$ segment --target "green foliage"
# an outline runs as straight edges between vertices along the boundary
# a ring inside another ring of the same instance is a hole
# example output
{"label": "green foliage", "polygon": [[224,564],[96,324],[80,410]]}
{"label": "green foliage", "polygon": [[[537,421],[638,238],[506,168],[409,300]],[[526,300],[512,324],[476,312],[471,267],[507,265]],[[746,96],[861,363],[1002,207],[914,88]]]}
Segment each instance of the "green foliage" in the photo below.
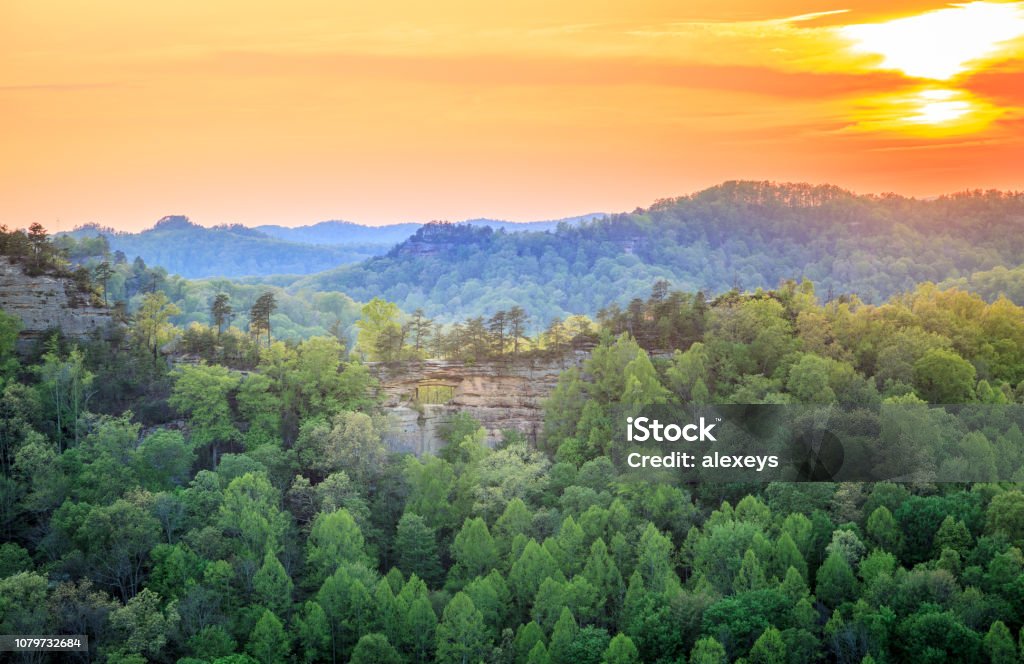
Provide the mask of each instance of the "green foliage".
{"label": "green foliage", "polygon": [[631,638],[623,634],[619,634],[611,640],[607,649],[603,655],[602,664],[636,664],[640,661],[638,652]]}
{"label": "green foliage", "polygon": [[460,592],[455,595],[445,608],[440,622],[437,628],[437,662],[447,664],[463,664],[477,661],[485,655],[489,644],[487,636],[487,631],[482,614],[477,609],[467,594]]}
{"label": "green foliage", "polygon": [[443,571],[439,562],[435,531],[426,524],[422,517],[411,512],[406,512],[398,523],[395,541],[398,566],[406,573],[416,575],[430,586],[436,586],[442,578]]}
{"label": "green foliage", "polygon": [[972,365],[954,352],[940,349],[934,349],[929,351],[914,364],[913,374],[915,386],[920,397],[932,403],[959,403],[974,397],[974,390],[976,371]]}
{"label": "green foliage", "polygon": [[290,640],[281,622],[271,610],[266,608],[257,622],[250,635],[246,648],[247,652],[257,661],[263,664],[282,664],[289,661]]}
{"label": "green foliage", "polygon": [[815,592],[818,599],[830,607],[836,607],[845,602],[854,599],[856,592],[856,580],[846,559],[839,551],[829,555],[817,573]]}
{"label": "green foliage", "polygon": [[353,664],[403,664],[404,660],[384,635],[375,633],[362,636],[357,644],[349,661]]}
{"label": "green foliage", "polygon": [[[261,343],[310,313],[296,303],[315,296],[243,284],[185,284],[144,266],[115,261],[97,272],[111,297],[125,293],[148,308],[121,340],[85,342],[77,348],[56,336],[0,376],[0,629],[10,633],[87,633],[95,661],[276,662],[597,662],[1012,661],[1024,603],[1024,499],[1017,484],[990,480],[1024,463],[1024,433],[1008,404],[1022,399],[1024,322],[1019,307],[925,284],[877,307],[845,295],[819,305],[811,282],[784,282],[776,291],[730,292],[715,298],[673,291],[666,281],[623,308],[609,306],[597,319],[566,315],[531,338],[526,334],[525,313],[502,301],[492,315],[438,329],[423,311],[405,315],[382,301],[379,331],[404,336],[394,347],[374,342],[373,350],[405,362],[435,356],[498,361],[517,376],[541,355],[567,366],[545,407],[545,426],[537,446],[525,432],[511,433],[493,450],[479,421],[464,413],[450,416],[440,457],[389,454],[383,442],[387,426],[369,368],[345,355],[345,329],[315,333],[323,318],[266,347],[230,322],[269,291],[278,307],[257,328]],[[639,482],[618,473],[620,414],[651,403],[695,403],[845,403],[876,450],[880,468],[904,455],[935,450],[940,470],[968,473],[975,483],[729,485]],[[207,316],[183,332],[160,320],[173,300],[186,314]],[[921,399],[976,402],[965,422]],[[353,301],[322,305],[355,324]],[[14,338],[0,316],[0,361]],[[155,322],[162,338],[155,359],[146,326]],[[400,362],[376,371],[405,372]],[[168,299],[145,297],[154,288]]]}

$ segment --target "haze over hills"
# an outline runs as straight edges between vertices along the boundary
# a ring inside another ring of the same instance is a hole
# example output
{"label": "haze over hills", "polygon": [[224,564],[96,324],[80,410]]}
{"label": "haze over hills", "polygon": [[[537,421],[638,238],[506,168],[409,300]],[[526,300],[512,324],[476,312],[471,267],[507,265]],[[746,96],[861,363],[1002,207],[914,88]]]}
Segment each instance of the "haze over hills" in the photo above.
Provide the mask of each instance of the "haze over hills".
{"label": "haze over hills", "polygon": [[1000,265],[1014,267],[1024,262],[1024,193],[968,192],[924,201],[895,195],[863,196],[829,185],[729,182],[692,195],[658,202],[647,209],[539,233],[503,234],[486,229],[440,224],[426,226],[383,256],[291,281],[290,288],[343,292],[360,302],[383,296],[408,312],[421,307],[430,315],[449,320],[469,315],[488,315],[519,304],[543,321],[576,313],[594,314],[609,304],[627,305],[632,298],[645,296],[654,280],[665,279],[678,288],[715,295],[733,288],[773,288],[786,279],[806,278],[815,282],[820,296],[854,293],[867,302],[877,302],[925,282],[961,278]]}
{"label": "haze over hills", "polygon": [[[254,288],[264,285],[286,289],[293,294],[339,292],[359,303],[378,297],[396,302],[407,313],[420,308],[436,319],[450,321],[523,306],[538,324],[579,313],[594,315],[609,305],[627,306],[633,298],[646,296],[655,280],[666,279],[675,288],[714,296],[734,288],[775,288],[783,279],[812,279],[822,299],[849,293],[874,303],[928,281],[945,284],[981,284],[988,300],[1004,293],[1018,299],[1024,286],[1024,212],[1024,194],[991,191],[962,193],[925,200],[892,195],[858,195],[831,185],[729,182],[691,195],[661,201],[630,213],[513,226],[490,220],[427,224],[396,244],[390,242],[415,226],[368,227],[348,222],[326,222],[302,228],[224,226],[204,229],[181,217],[168,217],[144,233],[119,233],[91,227],[75,230],[79,237],[103,233],[111,247],[188,278],[227,276]],[[297,243],[270,233],[307,240]]]}
{"label": "haze over hills", "polygon": [[[423,225],[419,223],[403,223],[378,226],[368,226],[352,222],[335,220],[320,222],[312,225],[293,227],[274,225],[255,226],[254,229],[276,238],[288,241],[322,245],[344,245],[356,243],[395,245],[407,239]],[[461,225],[502,229],[507,232],[554,231],[560,223],[575,224],[604,217],[600,212],[557,220],[524,222],[514,222],[485,218],[473,219],[457,222]]]}
{"label": "haze over hills", "polygon": [[[152,228],[136,233],[118,231],[95,224],[89,224],[59,235],[67,235],[77,239],[105,236],[111,252],[121,251],[129,261],[140,256],[147,264],[163,266],[168,272],[188,278],[229,277],[266,277],[283,274],[302,275],[328,270],[384,254],[392,247],[410,237],[422,224],[406,223],[381,226],[369,226],[343,221],[329,221],[293,228],[271,225],[252,228],[237,224],[206,227],[193,223],[186,216],[174,215],[159,220]],[[507,232],[543,231],[556,229],[560,223],[571,225],[604,216],[598,213],[560,220],[519,223],[488,219],[474,219],[459,223],[470,227],[501,229]]]}

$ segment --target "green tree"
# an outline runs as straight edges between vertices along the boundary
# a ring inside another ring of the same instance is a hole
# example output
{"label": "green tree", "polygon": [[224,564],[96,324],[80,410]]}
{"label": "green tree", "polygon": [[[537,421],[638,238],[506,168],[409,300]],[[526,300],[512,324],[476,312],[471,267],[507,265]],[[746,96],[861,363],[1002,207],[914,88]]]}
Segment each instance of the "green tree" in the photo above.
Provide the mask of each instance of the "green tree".
{"label": "green tree", "polygon": [[986,527],[989,533],[1001,533],[1011,538],[1018,544],[1024,541],[1024,493],[1018,490],[1013,490],[998,494],[992,499],[986,512]]}
{"label": "green tree", "polygon": [[265,609],[251,632],[246,648],[247,653],[262,664],[281,664],[289,661],[290,645],[290,639],[281,622],[271,610]]}
{"label": "green tree", "polygon": [[151,352],[154,360],[158,357],[159,348],[169,342],[175,334],[175,328],[169,321],[170,317],[179,315],[181,311],[179,307],[172,303],[162,291],[157,291],[146,294],[134,316],[133,335],[138,344]]}
{"label": "green tree", "polygon": [[331,626],[327,616],[320,604],[311,600],[304,603],[302,610],[296,619],[293,632],[301,651],[303,661],[308,663],[325,660],[332,652],[332,641]]}
{"label": "green tree", "polygon": [[110,615],[110,624],[120,637],[119,643],[127,654],[139,654],[151,659],[159,657],[168,641],[169,637],[174,634],[180,619],[174,601],[163,607],[160,596],[146,589],[144,589],[128,601],[124,607],[114,610]]}
{"label": "green tree", "polygon": [[845,602],[856,598],[856,580],[848,562],[840,553],[831,553],[817,572],[816,597],[827,606],[834,608]]}
{"label": "green tree", "polygon": [[249,316],[249,331],[255,338],[256,343],[258,346],[263,331],[266,332],[266,346],[269,347],[272,341],[271,332],[271,317],[277,306],[276,297],[272,291],[265,291],[256,300],[250,309]]}
{"label": "green tree", "polygon": [[253,589],[256,597],[262,605],[271,611],[276,616],[287,617],[291,612],[293,582],[283,566],[273,552],[269,550],[265,554],[263,564],[253,579]]}
{"label": "green tree", "polygon": [[327,620],[330,637],[329,657],[332,662],[343,661],[350,655],[360,635],[367,633],[373,616],[372,598],[365,584],[352,572],[357,570],[350,565],[342,564],[337,566],[336,571],[324,581],[315,597],[317,603],[322,607]]}
{"label": "green tree", "polygon": [[972,364],[953,351],[942,349],[933,349],[928,351],[915,363],[913,368],[914,384],[919,396],[929,403],[952,404],[967,402],[973,400],[976,371]]}
{"label": "green tree", "polygon": [[778,629],[770,626],[755,642],[750,652],[749,660],[750,664],[786,664],[787,660],[786,653],[786,646]]}
{"label": "green tree", "polygon": [[689,664],[724,664],[728,661],[725,649],[717,640],[712,637],[705,637],[698,640],[691,651],[689,659]]}
{"label": "green tree", "polygon": [[231,655],[237,649],[237,643],[221,625],[210,625],[202,629],[188,640],[188,644],[195,656],[200,659],[207,660],[213,660]]}
{"label": "green tree", "polygon": [[875,509],[870,515],[867,522],[867,532],[870,539],[881,548],[894,553],[898,553],[902,547],[902,535],[899,526],[888,508],[883,505]]}
{"label": "green tree", "polygon": [[248,561],[255,572],[268,551],[278,552],[284,543],[289,524],[288,514],[280,509],[280,492],[272,486],[263,473],[247,473],[232,480],[224,491],[224,498],[217,517],[217,522],[224,532],[233,538],[235,556],[240,560]]}
{"label": "green tree", "polygon": [[1014,664],[1018,663],[1016,648],[1011,632],[1002,621],[996,620],[992,624],[984,639],[984,648],[989,657],[992,664]]}
{"label": "green tree", "polygon": [[50,617],[47,610],[47,578],[43,575],[29,571],[14,574],[0,580],[0,630],[7,634],[41,634],[47,631]]}
{"label": "green tree", "polygon": [[134,462],[136,475],[144,486],[152,490],[164,490],[183,485],[188,481],[196,456],[192,446],[186,442],[180,432],[161,429],[150,434],[143,439],[136,452]]}
{"label": "green tree", "polygon": [[311,584],[318,585],[343,563],[365,565],[370,563],[365,551],[365,543],[361,530],[349,512],[344,508],[332,512],[319,514],[313,523],[307,543],[307,564],[309,568],[309,577]]}
{"label": "green tree", "polygon": [[454,582],[459,587],[472,578],[485,575],[498,564],[497,550],[494,541],[484,520],[480,518],[466,520],[454,540],[452,548],[452,555],[456,563],[449,573],[449,582]]}
{"label": "green tree", "polygon": [[436,534],[419,515],[406,511],[398,523],[394,547],[399,568],[409,574],[415,574],[430,586],[435,587],[440,582],[443,572],[438,555]]}
{"label": "green tree", "polygon": [[84,354],[77,348],[72,349],[66,358],[62,357],[54,336],[48,344],[48,350],[44,355],[42,364],[35,367],[34,371],[39,379],[39,390],[42,403],[55,420],[54,434],[59,448],[63,449],[66,439],[70,437],[77,446],[79,439],[79,419],[86,407],[92,392],[91,388],[95,375],[86,368]]}
{"label": "green tree", "polygon": [[412,657],[414,662],[425,663],[431,660],[435,643],[438,619],[427,597],[418,597],[410,604],[404,623],[408,636],[406,649]]}
{"label": "green tree", "polygon": [[611,640],[608,647],[603,656],[602,664],[637,664],[639,661],[639,654],[631,638],[625,635],[620,633]]}
{"label": "green tree", "polygon": [[217,465],[219,445],[239,440],[241,435],[234,424],[228,397],[239,387],[240,377],[226,368],[218,365],[199,364],[179,367],[174,374],[174,384],[168,403],[188,416],[191,429],[191,441],[196,447],[211,446],[213,465]]}
{"label": "green tree", "polygon": [[229,325],[233,314],[233,309],[230,303],[230,296],[226,293],[220,292],[213,299],[210,306],[210,312],[213,322],[217,329],[218,336],[222,335],[224,330],[224,325]]}
{"label": "green tree", "polygon": [[458,592],[445,608],[436,633],[437,647],[436,661],[442,664],[473,664],[484,657],[488,649],[487,630],[483,617],[470,598],[464,592]]}
{"label": "green tree", "polygon": [[352,653],[350,664],[403,664],[404,660],[383,634],[373,633],[361,637]]}
{"label": "green tree", "polygon": [[554,627],[548,649],[548,653],[553,662],[567,662],[571,661],[572,646],[580,630],[569,608],[563,608],[560,616]]}
{"label": "green tree", "polygon": [[378,298],[374,298],[364,305],[361,311],[362,316],[357,322],[358,336],[355,350],[364,360],[375,361],[390,361],[398,358],[395,348],[395,340],[400,336],[401,324],[399,306]]}
{"label": "green tree", "polygon": [[3,389],[7,382],[13,378],[19,366],[19,362],[15,351],[17,339],[22,326],[20,319],[7,313],[0,309],[0,389]]}

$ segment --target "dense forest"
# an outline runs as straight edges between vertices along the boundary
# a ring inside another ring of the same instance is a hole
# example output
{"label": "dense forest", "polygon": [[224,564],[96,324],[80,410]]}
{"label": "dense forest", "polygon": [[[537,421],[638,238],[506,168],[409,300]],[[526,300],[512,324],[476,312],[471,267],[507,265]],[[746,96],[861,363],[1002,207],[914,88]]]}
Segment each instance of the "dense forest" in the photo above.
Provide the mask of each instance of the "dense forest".
{"label": "dense forest", "polygon": [[[965,291],[922,285],[873,305],[849,295],[823,298],[810,281],[788,281],[771,290],[733,289],[712,298],[650,281],[642,297],[520,335],[514,320],[532,315],[524,305],[500,306],[475,328],[473,343],[381,298],[357,308],[355,345],[334,334],[284,342],[273,334],[276,296],[267,290],[241,308],[226,292],[208,292],[209,324],[174,325],[172,300],[149,285],[115,337],[74,342],[57,334],[26,356],[13,353],[19,320],[0,312],[0,633],[89,635],[90,652],[25,660],[234,664],[300,662],[586,663],[1017,662],[1024,614],[1024,495],[1017,484],[992,482],[994,463],[1022,463],[1022,423],[996,413],[978,436],[935,424],[928,408],[912,426],[942,434],[948,455],[979,469],[978,481],[966,484],[726,484],[640,481],[619,475],[610,458],[620,440],[612,412],[649,403],[840,403],[849,405],[1024,402],[1024,310],[1003,297],[991,302]],[[588,348],[588,360],[564,372],[545,407],[545,433],[536,446],[511,429],[496,448],[487,447],[479,424],[463,414],[448,424],[439,456],[393,455],[382,442],[387,424],[365,359],[399,361],[466,350],[491,358]],[[3,234],[3,252],[32,270],[73,275],[66,256],[38,230]],[[77,273],[84,289],[102,302],[106,288],[87,270]],[[162,273],[125,262],[114,268],[121,276]],[[235,309],[249,329],[229,325]]]}
{"label": "dense forest", "polygon": [[1024,195],[995,192],[970,192],[927,201],[895,196],[858,196],[832,186],[786,185],[734,181],[687,197],[658,202],[649,208],[573,226],[563,225],[553,232],[514,234],[443,224],[429,225],[385,256],[299,279],[294,287],[341,291],[362,302],[380,296],[409,311],[422,307],[429,315],[447,317],[486,316],[518,304],[545,321],[580,313],[592,315],[612,301],[623,305],[647,291],[656,279],[665,279],[682,290],[719,294],[731,288],[773,288],[784,279],[804,277],[817,283],[822,296],[854,292],[864,301],[876,303],[923,282],[961,278],[1000,266],[1017,267],[1024,248]]}

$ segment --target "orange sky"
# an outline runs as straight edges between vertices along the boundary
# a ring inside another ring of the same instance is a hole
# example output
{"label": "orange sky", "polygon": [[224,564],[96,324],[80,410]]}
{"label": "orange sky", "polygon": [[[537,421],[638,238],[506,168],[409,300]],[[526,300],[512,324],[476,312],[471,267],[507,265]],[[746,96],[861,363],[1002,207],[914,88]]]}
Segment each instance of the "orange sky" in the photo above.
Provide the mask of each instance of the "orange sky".
{"label": "orange sky", "polygon": [[595,2],[591,0],[532,0],[507,4],[460,1],[352,3],[337,0],[140,2],[136,0],[3,0],[0,14],[0,223],[21,227],[37,220],[53,231],[92,221],[125,229],[145,228],[165,214],[185,214],[206,225],[227,222],[301,224],[336,218],[375,223],[487,216],[520,220],[629,209],[731,179],[830,182],[859,191],[928,195],[974,187],[1024,188],[1024,2],[953,5],[922,1],[756,0]]}

